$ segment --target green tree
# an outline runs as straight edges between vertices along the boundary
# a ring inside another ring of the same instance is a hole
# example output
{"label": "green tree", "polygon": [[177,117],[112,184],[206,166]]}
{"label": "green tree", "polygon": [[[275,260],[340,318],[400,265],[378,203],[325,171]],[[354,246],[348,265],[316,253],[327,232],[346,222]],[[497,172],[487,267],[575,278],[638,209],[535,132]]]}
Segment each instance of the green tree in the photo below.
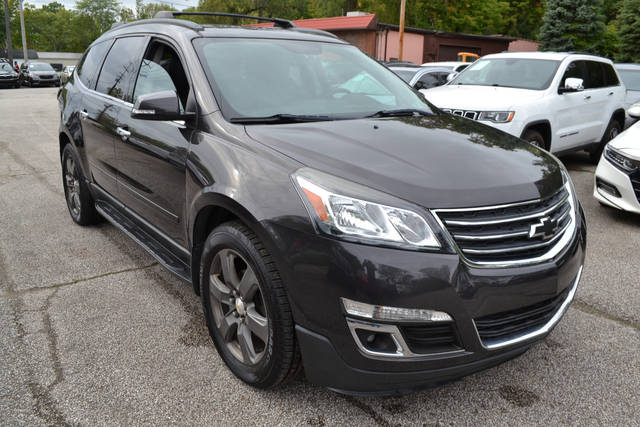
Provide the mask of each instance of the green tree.
{"label": "green tree", "polygon": [[605,32],[604,16],[600,14],[601,6],[601,0],[548,0],[540,32],[541,50],[550,51],[580,51],[599,54],[603,51],[602,38]]}
{"label": "green tree", "polygon": [[85,15],[93,26],[91,33],[93,40],[101,34],[110,29],[110,28],[118,19],[120,15],[120,8],[116,0],[76,0],[76,8],[79,13]]}
{"label": "green tree", "polygon": [[135,13],[137,19],[148,19],[153,18],[158,11],[166,10],[175,11],[176,9],[171,6],[167,4],[159,3],[149,3],[145,4],[142,0],[136,0],[136,8]]}
{"label": "green tree", "polygon": [[620,42],[618,54],[616,59],[621,62],[629,62],[640,63],[640,0],[623,0],[622,8],[618,17],[618,23],[619,27],[618,34]]}

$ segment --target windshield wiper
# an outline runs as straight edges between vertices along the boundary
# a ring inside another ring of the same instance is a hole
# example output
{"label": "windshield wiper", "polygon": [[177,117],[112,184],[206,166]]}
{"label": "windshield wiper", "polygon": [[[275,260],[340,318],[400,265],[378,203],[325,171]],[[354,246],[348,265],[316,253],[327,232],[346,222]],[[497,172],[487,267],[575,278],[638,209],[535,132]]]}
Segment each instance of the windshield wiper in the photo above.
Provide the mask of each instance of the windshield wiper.
{"label": "windshield wiper", "polygon": [[382,110],[365,117],[371,118],[376,117],[391,117],[410,116],[423,115],[421,116],[432,115],[433,113],[429,111],[417,109],[397,109],[393,110]]}
{"label": "windshield wiper", "polygon": [[261,117],[236,117],[229,120],[233,123],[246,124],[257,124],[261,123],[268,124],[291,123],[311,122],[322,121],[328,121],[335,120],[326,115],[307,115],[285,114],[274,114],[276,115]]}

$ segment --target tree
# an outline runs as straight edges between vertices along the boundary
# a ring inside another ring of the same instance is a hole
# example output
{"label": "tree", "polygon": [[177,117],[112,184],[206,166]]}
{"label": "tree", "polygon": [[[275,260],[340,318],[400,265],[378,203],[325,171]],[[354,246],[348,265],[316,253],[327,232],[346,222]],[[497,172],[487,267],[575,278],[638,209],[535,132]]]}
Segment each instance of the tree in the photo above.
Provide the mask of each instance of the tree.
{"label": "tree", "polygon": [[167,10],[172,11],[177,10],[171,6],[167,4],[159,3],[149,3],[145,4],[142,0],[136,0],[136,9],[135,13],[136,15],[136,19],[148,19],[153,18],[158,11]]}
{"label": "tree", "polygon": [[618,17],[618,23],[619,27],[618,34],[620,42],[619,47],[619,52],[616,59],[621,62],[632,62],[636,63],[640,62],[640,0],[623,0],[622,8]]}
{"label": "tree", "polygon": [[604,16],[600,14],[601,6],[601,0],[549,0],[546,5],[546,11],[543,18],[543,23],[540,30],[540,39],[541,43],[540,50],[551,51],[580,51],[599,54],[603,51],[602,38],[605,32]]}
{"label": "tree", "polygon": [[120,13],[120,8],[116,0],[76,0],[76,8],[79,13],[85,15],[89,20],[93,26],[91,33],[93,40],[101,34],[110,29],[113,24],[118,20]]}

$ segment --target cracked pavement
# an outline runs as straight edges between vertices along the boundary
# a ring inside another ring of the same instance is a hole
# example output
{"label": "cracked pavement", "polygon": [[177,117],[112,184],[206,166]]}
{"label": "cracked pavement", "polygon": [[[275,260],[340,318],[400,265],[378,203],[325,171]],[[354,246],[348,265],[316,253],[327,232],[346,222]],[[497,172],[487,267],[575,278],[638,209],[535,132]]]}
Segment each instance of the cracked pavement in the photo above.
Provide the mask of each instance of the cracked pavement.
{"label": "cracked pavement", "polygon": [[116,228],[106,223],[86,228],[75,225],[69,217],[62,190],[57,139],[58,119],[56,89],[32,89],[0,90],[0,352],[0,419],[3,425],[111,425],[115,424],[316,425],[348,424],[365,425],[508,424],[611,424],[638,425],[640,416],[640,217],[601,207],[591,196],[594,168],[581,153],[563,159],[568,166],[588,218],[588,256],[576,300],[550,337],[519,358],[448,385],[399,397],[387,398],[342,396],[300,380],[272,392],[254,390],[233,377],[216,353],[206,331],[199,301],[188,284],[167,273],[154,259]]}

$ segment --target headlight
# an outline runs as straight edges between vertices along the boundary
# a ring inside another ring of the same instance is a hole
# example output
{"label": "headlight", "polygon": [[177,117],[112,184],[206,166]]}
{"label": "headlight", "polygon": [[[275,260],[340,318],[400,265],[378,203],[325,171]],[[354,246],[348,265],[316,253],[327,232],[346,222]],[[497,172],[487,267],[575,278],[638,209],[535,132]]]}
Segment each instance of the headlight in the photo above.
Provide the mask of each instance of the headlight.
{"label": "headlight", "polygon": [[607,160],[615,166],[620,169],[628,173],[632,173],[640,169],[640,162],[629,158],[617,150],[607,145],[605,148],[604,155]]}
{"label": "headlight", "polygon": [[[364,200],[368,194],[389,199],[391,197],[365,187],[329,175],[305,168],[294,174],[294,180],[298,187],[301,196],[318,230],[326,234],[339,238],[373,244],[384,244],[411,249],[430,249],[439,248],[440,244],[427,221],[422,215],[412,210]],[[358,198],[348,195],[359,191],[363,198]],[[347,194],[343,189],[350,189]]]}
{"label": "headlight", "polygon": [[506,123],[511,122],[516,112],[510,111],[483,111],[479,113],[477,120],[491,121],[497,123]]}

